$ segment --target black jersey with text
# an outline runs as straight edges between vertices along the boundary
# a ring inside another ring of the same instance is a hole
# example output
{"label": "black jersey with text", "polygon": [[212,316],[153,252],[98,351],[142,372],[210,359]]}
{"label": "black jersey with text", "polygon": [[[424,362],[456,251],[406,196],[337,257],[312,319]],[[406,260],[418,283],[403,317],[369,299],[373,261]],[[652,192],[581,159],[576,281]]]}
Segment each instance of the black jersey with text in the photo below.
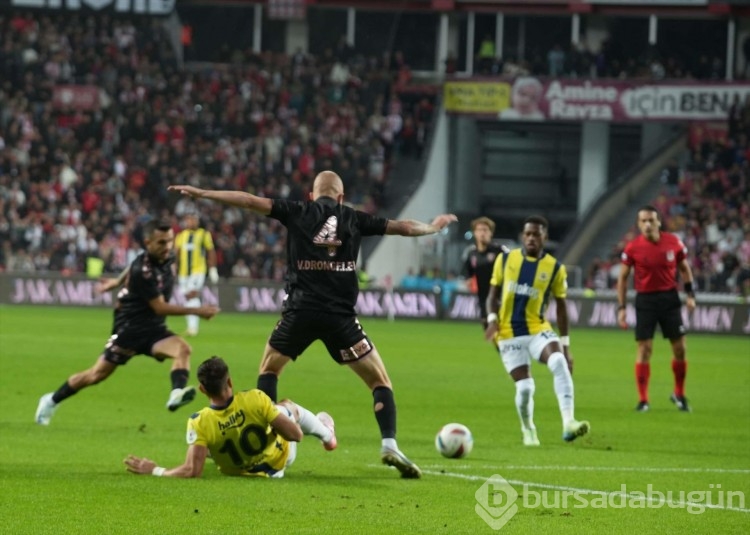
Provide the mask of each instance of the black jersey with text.
{"label": "black jersey with text", "polygon": [[462,274],[465,278],[476,277],[477,293],[482,308],[489,293],[490,282],[495,260],[501,253],[509,251],[505,246],[498,242],[493,241],[488,244],[487,250],[480,252],[475,244],[468,247],[464,253],[464,261]]}
{"label": "black jersey with text", "polygon": [[356,266],[361,240],[363,236],[384,235],[388,219],[371,215],[340,204],[330,197],[319,197],[316,201],[298,202],[274,199],[270,217],[278,220],[288,228],[287,251],[287,290],[288,296],[286,306],[287,310],[320,310],[335,313],[353,314],[359,292]]}
{"label": "black jersey with text", "polygon": [[173,258],[159,264],[149,257],[147,252],[143,251],[131,263],[125,284],[118,294],[118,300],[115,311],[115,332],[124,329],[151,329],[165,326],[165,317],[156,314],[150,306],[149,301],[162,295],[167,302],[171,299],[174,283]]}

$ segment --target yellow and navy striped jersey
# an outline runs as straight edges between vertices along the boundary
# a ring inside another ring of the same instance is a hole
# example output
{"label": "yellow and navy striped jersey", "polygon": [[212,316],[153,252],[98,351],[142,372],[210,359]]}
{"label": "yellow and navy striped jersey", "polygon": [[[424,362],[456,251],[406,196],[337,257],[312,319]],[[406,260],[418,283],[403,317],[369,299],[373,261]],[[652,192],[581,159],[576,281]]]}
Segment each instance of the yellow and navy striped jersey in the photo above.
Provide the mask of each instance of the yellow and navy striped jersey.
{"label": "yellow and navy striped jersey", "polygon": [[209,449],[211,456],[221,472],[228,475],[239,475],[269,477],[284,468],[289,454],[289,443],[269,426],[270,422],[278,416],[279,410],[265,393],[257,389],[236,393],[226,407],[207,407],[192,415],[188,421],[187,430],[187,445],[202,445]]}
{"label": "yellow and navy striped jersey", "polygon": [[175,247],[178,251],[178,265],[179,269],[178,276],[188,276],[194,274],[206,274],[208,270],[207,261],[207,252],[214,250],[214,245],[211,234],[203,228],[196,229],[186,229],[181,231],[175,239]]}
{"label": "yellow and navy striped jersey", "polygon": [[496,340],[538,333],[552,328],[544,316],[551,296],[565,298],[567,289],[567,276],[565,267],[554,257],[545,253],[539,259],[525,256],[522,249],[515,249],[496,258],[490,284],[500,287],[500,308],[498,316],[499,328]]}

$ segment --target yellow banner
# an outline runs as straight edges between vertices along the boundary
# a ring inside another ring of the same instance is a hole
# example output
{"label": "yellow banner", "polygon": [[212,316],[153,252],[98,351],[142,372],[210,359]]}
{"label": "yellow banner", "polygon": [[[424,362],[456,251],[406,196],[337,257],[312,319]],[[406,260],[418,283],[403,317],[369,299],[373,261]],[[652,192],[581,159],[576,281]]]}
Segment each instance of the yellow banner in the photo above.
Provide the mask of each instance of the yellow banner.
{"label": "yellow banner", "polygon": [[503,82],[486,82],[452,81],[444,83],[444,107],[446,111],[453,112],[495,114],[510,106],[511,84]]}

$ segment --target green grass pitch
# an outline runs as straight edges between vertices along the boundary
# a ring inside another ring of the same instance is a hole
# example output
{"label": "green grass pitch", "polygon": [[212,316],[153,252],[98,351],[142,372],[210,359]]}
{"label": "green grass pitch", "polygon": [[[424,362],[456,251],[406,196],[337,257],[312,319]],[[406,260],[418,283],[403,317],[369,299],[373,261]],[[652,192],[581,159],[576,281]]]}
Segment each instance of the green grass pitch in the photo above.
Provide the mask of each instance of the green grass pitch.
{"label": "green grass pitch", "polygon": [[[750,338],[689,335],[687,394],[695,411],[680,414],[667,400],[673,384],[667,342],[657,338],[652,364],[651,413],[635,414],[636,394],[633,373],[635,346],[631,332],[576,330],[570,334],[575,358],[576,417],[591,420],[592,434],[570,444],[562,442],[559,414],[549,371],[536,364],[536,418],[541,448],[523,448],[515,409],[513,384],[477,324],[363,319],[363,325],[387,363],[398,405],[398,445],[426,472],[421,480],[400,480],[394,470],[379,464],[379,432],[372,413],[372,396],[352,372],[333,363],[318,342],[283,373],[278,395],[291,398],[313,411],[328,410],[336,420],[339,448],[329,454],[311,437],[300,444],[297,460],[282,481],[220,476],[209,461],[201,480],[180,480],[128,474],[121,461],[129,453],[146,456],[168,467],[183,462],[186,420],[192,409],[200,408],[203,398],[173,414],[166,411],[169,366],[140,356],[105,381],[62,403],[49,428],[33,424],[38,397],[57,388],[71,373],[92,365],[109,335],[111,311],[0,306],[0,532],[16,534],[114,533],[118,534],[351,533],[634,533],[749,533],[750,524]],[[214,353],[228,360],[236,387],[253,388],[262,349],[277,316],[225,314],[201,325],[201,334],[193,340],[193,367]],[[466,424],[475,436],[474,450],[467,459],[451,460],[441,458],[432,444],[437,430],[448,421]],[[508,479],[520,496],[514,502],[484,482],[492,476]],[[476,513],[478,494],[488,520],[497,521],[504,506],[518,506],[514,515],[506,508],[507,523],[496,532]],[[619,495],[650,490],[672,496],[672,506]],[[714,506],[687,508],[685,501],[705,502],[707,493]],[[172,318],[169,325],[177,332],[184,330],[183,318]]]}

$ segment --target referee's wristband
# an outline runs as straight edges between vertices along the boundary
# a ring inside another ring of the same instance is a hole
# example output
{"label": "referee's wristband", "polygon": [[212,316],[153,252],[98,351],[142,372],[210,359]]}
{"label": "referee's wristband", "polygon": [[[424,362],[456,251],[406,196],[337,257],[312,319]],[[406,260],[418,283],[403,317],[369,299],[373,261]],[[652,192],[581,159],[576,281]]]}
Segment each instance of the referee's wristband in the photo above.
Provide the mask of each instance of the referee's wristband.
{"label": "referee's wristband", "polygon": [[688,297],[695,298],[695,295],[692,282],[687,282],[685,283],[684,284],[684,290]]}
{"label": "referee's wristband", "polygon": [[567,334],[566,336],[560,336],[560,338],[561,342],[564,347],[569,347],[570,345],[570,338]]}
{"label": "referee's wristband", "polygon": [[622,310],[626,310],[627,306],[623,304],[621,306],[620,304],[617,308],[618,311]]}
{"label": "referee's wristband", "polygon": [[166,468],[156,466],[152,471],[152,475],[155,476],[159,477],[163,476],[166,470]]}
{"label": "referee's wristband", "polygon": [[488,314],[486,319],[488,324],[494,323],[497,322],[498,318],[498,315],[495,313],[491,313],[489,314]]}

